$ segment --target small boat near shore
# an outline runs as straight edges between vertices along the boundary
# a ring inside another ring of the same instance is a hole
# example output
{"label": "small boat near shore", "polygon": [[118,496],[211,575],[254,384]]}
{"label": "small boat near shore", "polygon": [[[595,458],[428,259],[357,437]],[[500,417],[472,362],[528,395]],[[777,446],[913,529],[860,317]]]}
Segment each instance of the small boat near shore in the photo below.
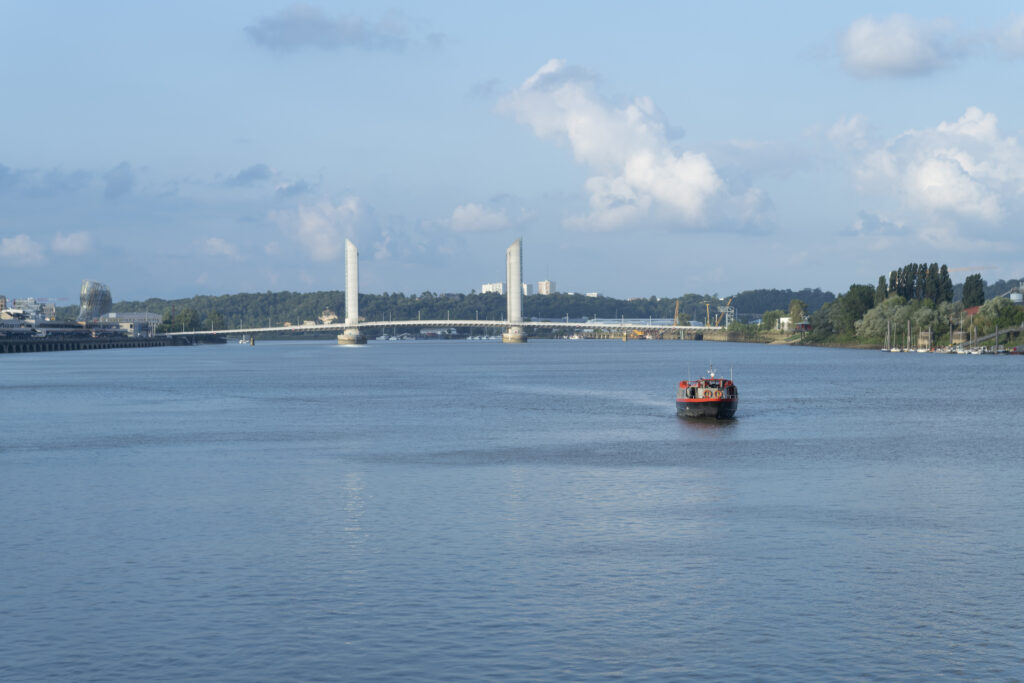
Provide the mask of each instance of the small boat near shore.
{"label": "small boat near shore", "polygon": [[738,406],[738,390],[732,379],[717,378],[713,367],[709,367],[708,375],[694,381],[685,380],[679,383],[676,400],[677,415],[681,417],[700,418],[729,419],[733,418]]}

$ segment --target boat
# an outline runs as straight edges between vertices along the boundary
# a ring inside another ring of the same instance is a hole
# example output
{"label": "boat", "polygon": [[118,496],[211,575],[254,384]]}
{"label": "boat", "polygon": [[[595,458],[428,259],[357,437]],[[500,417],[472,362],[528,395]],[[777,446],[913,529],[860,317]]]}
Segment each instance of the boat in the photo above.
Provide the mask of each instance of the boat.
{"label": "boat", "polygon": [[676,400],[677,416],[698,418],[732,419],[738,407],[738,390],[732,379],[717,378],[713,367],[709,367],[708,375],[694,381],[685,380],[679,383]]}

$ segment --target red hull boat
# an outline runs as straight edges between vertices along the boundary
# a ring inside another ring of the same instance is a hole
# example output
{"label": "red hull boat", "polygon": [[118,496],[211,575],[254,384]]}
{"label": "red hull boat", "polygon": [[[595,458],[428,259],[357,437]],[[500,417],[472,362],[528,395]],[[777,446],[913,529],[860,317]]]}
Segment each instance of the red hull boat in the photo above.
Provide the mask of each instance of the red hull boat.
{"label": "red hull boat", "polygon": [[700,418],[727,419],[733,418],[738,406],[738,390],[732,379],[717,378],[712,367],[707,376],[694,381],[680,381],[676,399],[677,416]]}

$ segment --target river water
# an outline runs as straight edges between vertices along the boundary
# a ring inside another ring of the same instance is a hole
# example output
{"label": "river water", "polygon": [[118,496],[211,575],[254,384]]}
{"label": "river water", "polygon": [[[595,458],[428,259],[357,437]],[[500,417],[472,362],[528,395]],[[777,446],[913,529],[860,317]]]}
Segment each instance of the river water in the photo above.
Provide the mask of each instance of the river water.
{"label": "river water", "polygon": [[[382,342],[355,349],[308,342],[7,355],[0,360],[3,432],[0,448],[0,680],[596,680],[848,680],[1017,679],[1024,673],[1024,358],[911,354],[695,342],[532,341],[525,345],[465,341]],[[723,424],[677,419],[673,403],[677,381],[702,374],[710,360],[740,387],[738,419]]]}

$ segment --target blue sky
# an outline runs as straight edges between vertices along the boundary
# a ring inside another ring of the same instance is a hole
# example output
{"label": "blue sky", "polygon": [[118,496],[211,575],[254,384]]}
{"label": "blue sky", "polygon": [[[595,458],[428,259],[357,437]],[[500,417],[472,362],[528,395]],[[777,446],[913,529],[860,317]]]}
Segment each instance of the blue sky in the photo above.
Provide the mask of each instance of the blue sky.
{"label": "blue sky", "polygon": [[846,8],[820,3],[574,3],[0,2],[0,294],[75,299],[82,278],[105,281],[116,300],[273,290],[343,289],[343,243],[349,237],[361,248],[361,288],[367,292],[469,291],[504,277],[504,249],[519,236],[524,239],[524,279],[554,279],[561,291],[597,291],[619,297],[811,287],[842,291],[911,261],[948,263],[957,281],[979,270],[988,281],[1024,275],[1019,226],[1024,215],[1024,100],[1018,95],[1024,68],[1024,14],[1012,3],[862,3]]}

